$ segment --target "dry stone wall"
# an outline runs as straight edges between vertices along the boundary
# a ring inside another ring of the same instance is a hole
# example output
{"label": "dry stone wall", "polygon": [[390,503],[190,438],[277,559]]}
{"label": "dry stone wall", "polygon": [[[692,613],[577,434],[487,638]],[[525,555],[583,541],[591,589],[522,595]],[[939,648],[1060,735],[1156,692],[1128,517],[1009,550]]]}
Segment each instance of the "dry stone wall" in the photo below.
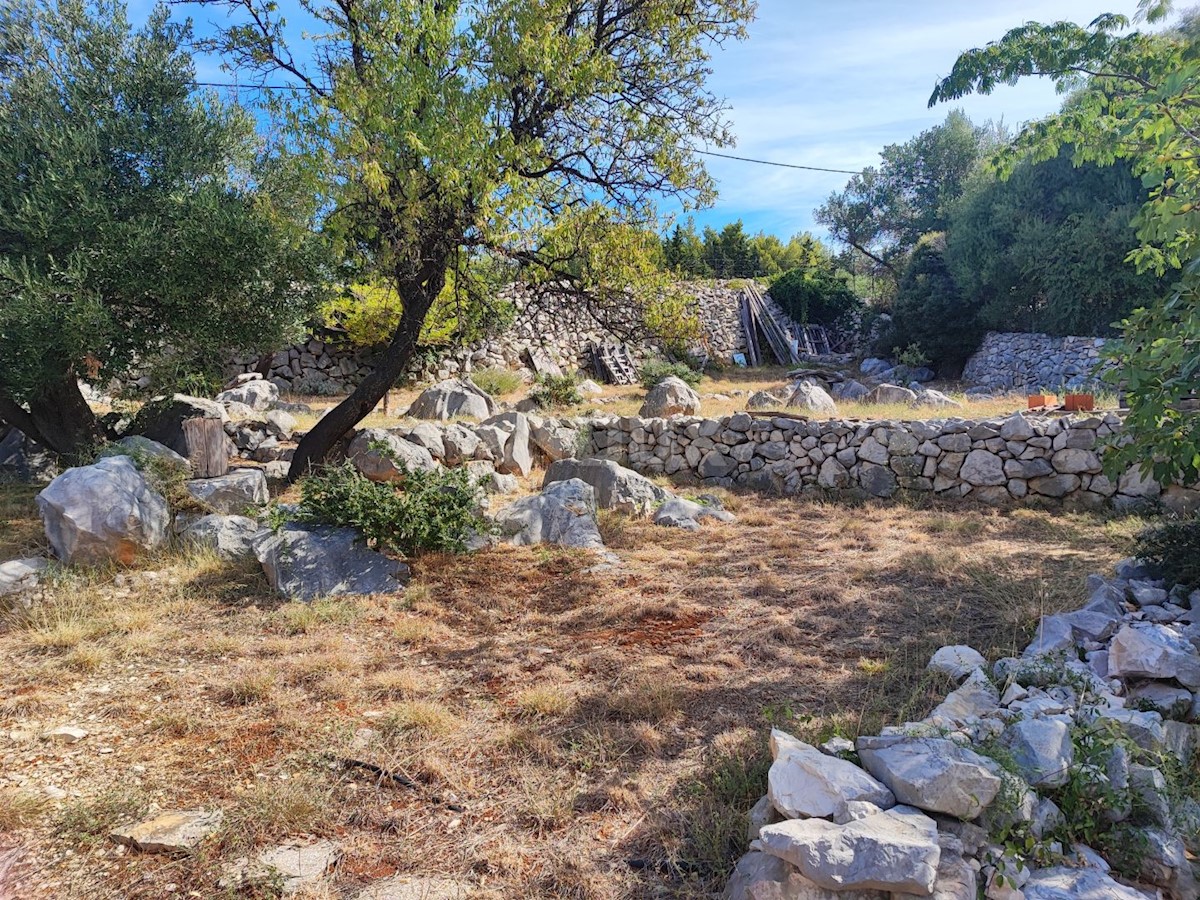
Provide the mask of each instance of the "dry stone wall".
{"label": "dry stone wall", "polygon": [[[523,286],[514,286],[505,295],[518,309],[514,324],[503,333],[416,361],[408,375],[416,381],[440,381],[483,368],[526,369],[530,351],[566,370],[582,369],[586,364],[589,343],[626,343],[638,361],[662,354],[662,348],[647,336],[633,309],[614,309],[599,316],[572,298],[537,294]],[[273,354],[262,374],[282,390],[305,394],[333,394],[351,391],[372,368],[372,351],[351,346],[333,332],[323,332]],[[712,359],[727,362],[748,348],[738,309],[739,290],[726,281],[689,285],[704,335],[704,346]],[[233,358],[227,371],[229,376],[260,369],[261,356],[244,355]],[[786,320],[781,310],[767,299],[774,313]]]}
{"label": "dry stone wall", "polygon": [[1102,444],[1123,426],[1119,415],[1039,417],[1016,414],[1004,420],[971,421],[955,418],[926,421],[820,421],[740,413],[720,418],[675,417],[670,419],[612,417],[592,421],[591,452],[646,474],[661,474],[714,486],[741,486],[787,494],[837,491],[859,496],[890,497],[902,490],[924,492],[948,499],[969,499],[991,504],[1057,502],[1083,507],[1129,509],[1158,502],[1180,509],[1200,508],[1200,490],[1160,486],[1130,470],[1115,483],[1102,473]]}
{"label": "dry stone wall", "polygon": [[1105,344],[1105,339],[1089,337],[1059,337],[1043,334],[989,332],[978,350],[968,361],[963,372],[963,380],[972,385],[997,390],[1033,391],[1043,388],[1053,391],[1091,386],[1097,383],[1101,352]]}

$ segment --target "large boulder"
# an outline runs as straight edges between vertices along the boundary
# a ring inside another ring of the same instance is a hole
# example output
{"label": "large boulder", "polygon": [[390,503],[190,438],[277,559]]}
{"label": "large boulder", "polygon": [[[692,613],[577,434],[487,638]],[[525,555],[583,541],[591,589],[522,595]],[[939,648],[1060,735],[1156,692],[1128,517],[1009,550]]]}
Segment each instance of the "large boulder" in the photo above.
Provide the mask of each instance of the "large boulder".
{"label": "large boulder", "polygon": [[238,403],[243,404],[258,412],[267,411],[279,400],[279,389],[275,384],[264,380],[252,380],[233,388],[216,394],[216,400],[222,404],[231,403]]}
{"label": "large boulder", "polygon": [[664,418],[676,415],[698,415],[701,408],[699,395],[685,382],[677,376],[669,376],[650,389],[638,415],[645,418]]}
{"label": "large boulder", "polygon": [[185,485],[189,493],[195,500],[217,513],[239,515],[249,508],[262,506],[270,500],[270,496],[265,473],[259,468],[240,468],[220,477],[189,480]]}
{"label": "large boulder", "polygon": [[161,443],[141,435],[127,435],[110,445],[114,452],[120,452],[132,457],[137,461],[150,460],[153,464],[187,477],[193,474],[193,466],[189,459]]}
{"label": "large boulder", "polygon": [[802,409],[822,415],[837,416],[837,408],[832,398],[822,387],[809,380],[803,380],[796,383],[787,403],[787,407]]}
{"label": "large boulder", "polygon": [[552,543],[564,546],[591,549],[605,549],[595,518],[595,494],[592,486],[579,479],[569,479],[548,484],[540,494],[522,498],[500,512],[496,518],[496,523],[505,540],[516,545],[531,545],[541,543]]}
{"label": "large boulder", "polygon": [[228,459],[236,454],[236,448],[224,433],[223,424],[229,420],[224,406],[214,401],[178,394],[168,397],[158,397],[147,402],[137,414],[126,430],[128,434],[141,435],[164,445],[192,462],[193,474],[199,477],[213,477],[223,475],[228,471]]}
{"label": "large boulder", "polygon": [[530,445],[531,437],[530,420],[526,414],[519,412],[508,412],[488,418],[476,431],[492,452],[496,470],[502,474],[509,474],[523,477],[529,474],[533,466],[533,457]]}
{"label": "large boulder", "polygon": [[100,564],[108,562],[130,563],[142,552],[159,547],[166,541],[171,516],[166,500],[148,484],[131,459],[123,455],[102,459],[91,465],[69,469],[52,481],[37,497],[46,533],[56,556],[66,563]]}
{"label": "large boulder", "polygon": [[[403,482],[406,470],[431,471],[439,466],[428,449],[381,428],[367,428],[358,432],[351,441],[347,453],[348,460],[368,479],[378,482]],[[386,448],[386,453],[374,448],[381,445]]]}
{"label": "large boulder", "polygon": [[58,463],[55,455],[46,448],[29,438],[17,428],[9,428],[5,433],[5,426],[0,425],[0,481],[15,481],[25,483],[45,483],[53,479],[58,473]]}
{"label": "large boulder", "polygon": [[753,849],[743,856],[737,863],[724,892],[721,896],[722,900],[888,900],[895,895],[885,891],[865,890],[832,891],[817,885],[783,860]]}
{"label": "large boulder", "polygon": [[193,545],[214,550],[220,558],[233,561],[254,557],[254,543],[263,527],[254,519],[239,515],[209,514],[188,523],[181,533],[182,540]]}
{"label": "large boulder", "polygon": [[1071,868],[1060,866],[1051,868],[1034,870],[1022,889],[1025,900],[1146,900],[1147,895],[1114,880],[1099,868]]}
{"label": "large boulder", "polygon": [[349,528],[287,524],[278,530],[261,532],[254,544],[254,551],[273,589],[287,598],[307,602],[325,596],[391,593],[399,591],[409,578],[409,566],[367,548],[357,532]]}
{"label": "large boulder", "polygon": [[1009,725],[1001,735],[1001,744],[1009,751],[1014,765],[1029,784],[1035,787],[1061,787],[1067,783],[1074,758],[1069,726],[1061,720],[1045,719],[1023,719]]}
{"label": "large boulder", "polygon": [[933,654],[926,670],[942,673],[959,683],[978,668],[986,667],[987,663],[985,658],[979,652],[968,646],[962,645],[951,645],[942,647]]}
{"label": "large boulder", "polygon": [[1200,688],[1200,658],[1193,644],[1176,628],[1172,626],[1141,622],[1122,626],[1110,644],[1108,662],[1110,676],[1124,678],[1175,679],[1186,687],[1193,689]]}
{"label": "large boulder", "polygon": [[657,504],[665,501],[670,497],[670,493],[643,476],[610,460],[588,459],[565,459],[553,463],[546,472],[543,487],[555,482],[577,478],[591,485],[595,489],[596,504],[602,509],[614,509],[620,512],[637,515],[644,515]]}
{"label": "large boulder", "polygon": [[462,417],[483,420],[495,412],[495,403],[489,395],[469,380],[449,379],[438,383],[424,390],[408,409],[407,414],[412,417],[425,419],[444,420]]}
{"label": "large boulder", "polygon": [[832,890],[880,890],[929,896],[933,890],[941,854],[936,823],[918,810],[904,806],[899,806],[841,825],[818,818],[788,821],[762,827],[759,838],[765,852],[791,863],[806,877],[820,886]]}
{"label": "large boulder", "polygon": [[881,808],[894,806],[896,799],[885,785],[851,762],[827,754],[778,730],[772,730],[770,742],[774,759],[768,774],[767,795],[773,807],[787,818],[823,817],[846,822],[850,803],[869,803]]}
{"label": "large boulder", "polygon": [[551,462],[574,457],[578,451],[581,435],[580,429],[565,423],[539,417],[529,416],[531,441]]}
{"label": "large boulder", "polygon": [[884,383],[875,387],[863,398],[865,403],[876,404],[896,404],[913,405],[917,399],[916,393],[909,389],[897,385]]}
{"label": "large boulder", "polygon": [[893,793],[898,801],[931,812],[942,813],[966,820],[975,818],[994,800],[1002,785],[1001,779],[991,772],[988,761],[973,751],[942,738],[910,738],[905,736],[859,737],[857,748],[864,767]]}
{"label": "large boulder", "polygon": [[711,518],[721,522],[735,522],[737,517],[725,510],[703,505],[680,497],[674,497],[666,501],[656,510],[653,518],[654,524],[667,527],[678,527],[690,531],[700,531],[700,521],[705,518]]}

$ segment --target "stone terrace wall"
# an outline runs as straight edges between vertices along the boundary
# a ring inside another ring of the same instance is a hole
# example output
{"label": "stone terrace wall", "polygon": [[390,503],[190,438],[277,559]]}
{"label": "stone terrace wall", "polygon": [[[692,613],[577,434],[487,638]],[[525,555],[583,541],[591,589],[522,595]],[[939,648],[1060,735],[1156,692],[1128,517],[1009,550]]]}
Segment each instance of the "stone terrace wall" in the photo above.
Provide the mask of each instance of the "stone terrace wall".
{"label": "stone terrace wall", "polygon": [[1005,420],[973,422],[959,419],[895,422],[812,421],[782,417],[760,418],[743,413],[717,419],[609,417],[592,422],[592,452],[647,474],[667,474],[682,480],[721,486],[740,486],[789,494],[840,491],[859,496],[889,497],[904,489],[951,499],[967,498],[991,504],[1054,501],[1085,507],[1135,508],[1159,500],[1173,508],[1200,507],[1200,491],[1171,487],[1166,490],[1130,471],[1115,484],[1101,472],[1100,442],[1123,427],[1120,416],[1033,417],[1016,414]]}
{"label": "stone terrace wall", "polygon": [[1034,390],[1041,388],[1057,391],[1064,387],[1074,388],[1094,385],[1097,381],[1096,372],[1101,350],[1105,344],[1105,339],[1086,337],[1058,337],[1042,334],[988,332],[979,350],[968,361],[963,372],[963,380],[973,385],[995,389]]}
{"label": "stone terrace wall", "polygon": [[[543,298],[537,301],[529,290],[517,285],[505,295],[519,308],[515,322],[505,333],[447,351],[438,357],[419,361],[408,374],[417,381],[442,380],[482,368],[524,368],[526,352],[532,349],[567,370],[579,369],[586,365],[588,343],[626,343],[624,335],[639,330],[632,311],[615,310],[607,322],[598,321],[584,306],[570,299]],[[351,390],[370,370],[371,352],[336,342],[328,335],[320,335],[274,353],[266,376],[282,390],[303,393],[339,393]],[[728,362],[736,352],[744,352],[747,346],[738,311],[738,291],[725,283],[691,285],[709,354],[713,359]],[[650,339],[630,343],[631,352],[640,360],[660,354],[662,349]],[[246,355],[232,359],[227,375],[254,370],[260,357]]]}

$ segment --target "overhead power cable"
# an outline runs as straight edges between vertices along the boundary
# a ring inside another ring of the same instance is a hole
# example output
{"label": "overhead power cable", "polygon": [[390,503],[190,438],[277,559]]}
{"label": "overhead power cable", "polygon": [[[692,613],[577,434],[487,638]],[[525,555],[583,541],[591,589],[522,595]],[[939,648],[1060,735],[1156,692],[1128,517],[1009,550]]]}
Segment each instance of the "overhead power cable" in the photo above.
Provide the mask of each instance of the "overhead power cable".
{"label": "overhead power cable", "polygon": [[[799,170],[854,175],[861,174],[862,170],[849,170],[759,159],[746,157],[707,150],[694,149],[694,152],[704,155],[754,164]],[[311,90],[309,86],[301,84],[292,85],[282,84],[246,84],[207,82],[197,82],[193,83],[198,87],[223,88],[241,90]]]}

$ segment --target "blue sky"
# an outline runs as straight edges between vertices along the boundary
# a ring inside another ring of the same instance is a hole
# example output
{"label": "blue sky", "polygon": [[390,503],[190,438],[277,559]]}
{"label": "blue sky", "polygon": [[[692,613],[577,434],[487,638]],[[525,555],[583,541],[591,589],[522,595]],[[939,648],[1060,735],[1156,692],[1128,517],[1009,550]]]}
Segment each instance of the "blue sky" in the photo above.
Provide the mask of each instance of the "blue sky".
{"label": "blue sky", "polygon": [[[958,0],[760,0],[757,21],[750,26],[750,40],[721,52],[713,61],[712,88],[729,101],[738,147],[728,153],[769,160],[852,170],[876,164],[882,146],[903,141],[943,120],[950,107],[926,108],[935,80],[949,72],[960,51],[992,41],[1023,22],[1068,20],[1086,24],[1103,12],[1135,13],[1137,0],[1013,0],[977,2]],[[811,213],[830,193],[843,187],[849,175],[792,171],[710,158],[706,164],[719,182],[720,198],[713,209],[696,213],[697,223],[717,226],[741,217],[750,232],[762,230],[785,238],[798,231],[815,230]],[[989,97],[970,97],[958,104],[974,121],[995,120],[1014,126],[1057,110],[1061,98],[1049,82],[1037,80],[1000,88]]]}
{"label": "blue sky", "polygon": [[[727,100],[738,146],[722,151],[760,159],[852,170],[876,164],[882,146],[903,141],[943,120],[951,107],[926,108],[935,80],[949,72],[960,51],[999,38],[1005,31],[1026,22],[1068,20],[1086,24],[1104,11],[1134,15],[1138,0],[838,0],[761,0],[747,41],[721,49],[713,59],[712,89]],[[765,231],[785,239],[807,229],[824,236],[811,214],[831,193],[843,187],[849,175],[795,171],[707,157],[706,163],[718,182],[720,196],[714,208],[695,212],[696,224],[717,226],[741,218],[750,232]],[[989,97],[969,97],[957,104],[976,122],[1001,121],[1013,127],[1055,111],[1062,100],[1048,81],[1030,80],[1013,87],[1002,87]],[[194,17],[199,34],[208,32],[221,10],[180,4],[174,14]],[[200,80],[228,81],[215,59],[197,59]],[[153,0],[129,0],[132,20],[137,21],[149,13]],[[281,9],[301,20],[296,0],[280,0]]]}

